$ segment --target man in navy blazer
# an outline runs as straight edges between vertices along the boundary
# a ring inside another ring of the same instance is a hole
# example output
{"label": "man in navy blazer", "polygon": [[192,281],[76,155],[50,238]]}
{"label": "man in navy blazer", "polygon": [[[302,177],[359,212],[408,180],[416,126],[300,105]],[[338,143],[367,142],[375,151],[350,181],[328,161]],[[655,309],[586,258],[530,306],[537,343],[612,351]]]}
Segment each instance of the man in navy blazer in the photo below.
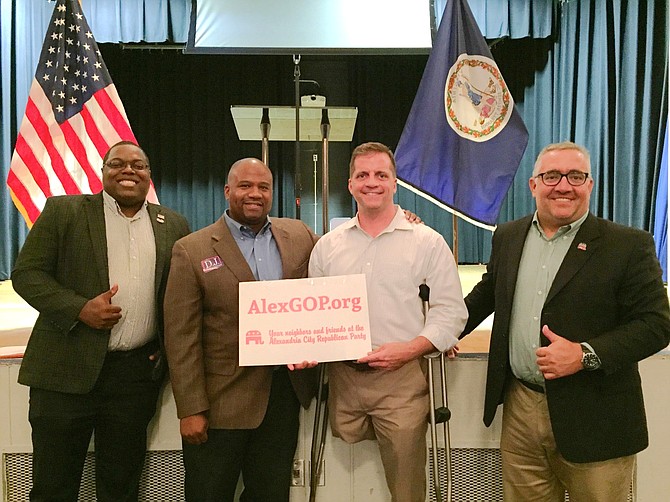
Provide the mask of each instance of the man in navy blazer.
{"label": "man in navy blazer", "polygon": [[666,347],[670,340],[670,312],[652,237],[647,232],[618,225],[589,214],[589,199],[593,187],[588,150],[571,142],[548,145],[538,156],[529,185],[538,209],[533,215],[500,225],[493,235],[491,259],[481,280],[465,300],[470,316],[463,335],[469,333],[494,311],[487,376],[484,423],[490,426],[498,405],[504,401],[501,444],[505,501],[563,501],[565,489],[573,500],[599,502],[627,501],[636,454],[649,444],[638,362]]}
{"label": "man in navy blazer", "polygon": [[33,457],[31,501],[76,501],[83,467],[91,435],[95,431],[96,487],[98,502],[136,501],[146,447],[146,428],[155,411],[159,388],[167,367],[161,354],[163,323],[163,299],[174,241],[190,232],[185,218],[172,210],[145,201],[151,183],[149,161],[143,150],[132,142],[123,141],[112,146],[104,157],[102,170],[103,192],[96,194],[51,197],[28,235],[12,273],[13,288],[40,313],[28,343],[19,374],[19,382],[30,387],[29,417],[32,429]]}

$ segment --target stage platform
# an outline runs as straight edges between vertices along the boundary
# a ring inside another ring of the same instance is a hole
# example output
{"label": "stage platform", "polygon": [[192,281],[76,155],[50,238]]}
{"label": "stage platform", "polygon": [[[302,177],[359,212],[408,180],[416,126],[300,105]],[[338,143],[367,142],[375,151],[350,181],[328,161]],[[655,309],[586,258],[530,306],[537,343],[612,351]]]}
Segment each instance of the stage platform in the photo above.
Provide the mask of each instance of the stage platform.
{"label": "stage platform", "polygon": [[0,357],[4,357],[17,356],[21,355],[29,337],[33,325],[37,317],[37,312],[24,301],[12,288],[11,281],[0,281]]}
{"label": "stage platform", "polygon": [[[0,281],[0,357],[13,357],[20,356],[29,337],[31,329],[37,317],[37,312],[24,301],[12,288],[11,281]],[[490,319],[482,324],[481,329],[470,335],[458,345],[462,353],[487,353],[489,344]],[[480,279],[485,269],[485,265],[462,265],[458,268],[464,295],[468,293]]]}

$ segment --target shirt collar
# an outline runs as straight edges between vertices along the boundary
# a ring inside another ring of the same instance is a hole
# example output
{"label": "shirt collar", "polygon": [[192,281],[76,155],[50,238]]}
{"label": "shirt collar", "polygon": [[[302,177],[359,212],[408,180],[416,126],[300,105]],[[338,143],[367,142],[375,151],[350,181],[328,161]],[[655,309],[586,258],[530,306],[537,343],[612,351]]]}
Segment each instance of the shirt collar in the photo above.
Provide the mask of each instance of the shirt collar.
{"label": "shirt collar", "polygon": [[532,225],[539,233],[543,238],[549,241],[554,239],[560,236],[567,236],[576,234],[579,229],[588,216],[589,212],[588,211],[581,217],[577,220],[569,224],[560,227],[555,234],[551,238],[547,238],[546,235],[539,222],[537,210],[536,210],[533,216]]}
{"label": "shirt collar", "polygon": [[132,220],[140,218],[143,214],[147,214],[149,212],[147,210],[148,202],[145,200],[142,206],[135,215],[131,217],[127,217],[122,211],[116,200],[109,194],[103,190],[102,192],[103,200],[103,204],[115,214],[127,219]]}
{"label": "shirt collar", "polygon": [[223,216],[224,216],[224,220],[233,234],[236,235],[241,236],[245,234],[261,235],[270,230],[271,226],[271,221],[269,217],[266,217],[266,222],[257,234],[249,227],[240,223],[235,220],[229,215],[228,210],[225,210]]}
{"label": "shirt collar", "polygon": [[[395,206],[396,212],[393,218],[389,224],[380,234],[380,235],[387,232],[391,232],[395,230],[412,230],[412,226],[413,224],[408,221],[402,208],[396,204]],[[363,231],[360,225],[357,212],[357,214],[347,222],[343,223],[341,226],[345,228],[352,228],[356,227],[360,230]]]}

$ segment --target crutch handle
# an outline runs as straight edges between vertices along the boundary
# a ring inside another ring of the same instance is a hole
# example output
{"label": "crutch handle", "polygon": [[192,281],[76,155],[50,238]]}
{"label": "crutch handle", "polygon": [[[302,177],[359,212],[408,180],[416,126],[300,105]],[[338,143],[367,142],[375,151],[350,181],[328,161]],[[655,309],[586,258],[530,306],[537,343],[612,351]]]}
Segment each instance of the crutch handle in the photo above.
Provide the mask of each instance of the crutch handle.
{"label": "crutch handle", "polygon": [[[434,407],[435,419],[435,424],[445,423],[449,421],[451,417],[451,412],[447,406]],[[438,351],[424,355],[424,359],[428,360],[428,364],[432,364],[432,361],[442,357],[442,353]]]}
{"label": "crutch handle", "polygon": [[444,407],[439,407],[435,409],[435,420],[436,424],[443,423],[444,423],[450,420],[451,416],[451,412],[448,408],[443,406]]}
{"label": "crutch handle", "polygon": [[419,295],[421,299],[424,302],[429,302],[430,288],[424,283],[419,286]]}

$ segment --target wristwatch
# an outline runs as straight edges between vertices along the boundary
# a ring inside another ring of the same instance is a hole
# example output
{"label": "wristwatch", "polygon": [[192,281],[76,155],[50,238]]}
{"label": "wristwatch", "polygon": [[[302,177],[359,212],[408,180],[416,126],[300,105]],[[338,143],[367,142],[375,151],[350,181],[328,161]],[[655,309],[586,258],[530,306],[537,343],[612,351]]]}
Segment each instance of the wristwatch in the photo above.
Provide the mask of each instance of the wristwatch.
{"label": "wristwatch", "polygon": [[592,371],[598,369],[601,365],[601,361],[597,354],[588,346],[583,343],[579,345],[581,345],[582,349],[582,358],[581,360],[582,368],[587,371]]}

